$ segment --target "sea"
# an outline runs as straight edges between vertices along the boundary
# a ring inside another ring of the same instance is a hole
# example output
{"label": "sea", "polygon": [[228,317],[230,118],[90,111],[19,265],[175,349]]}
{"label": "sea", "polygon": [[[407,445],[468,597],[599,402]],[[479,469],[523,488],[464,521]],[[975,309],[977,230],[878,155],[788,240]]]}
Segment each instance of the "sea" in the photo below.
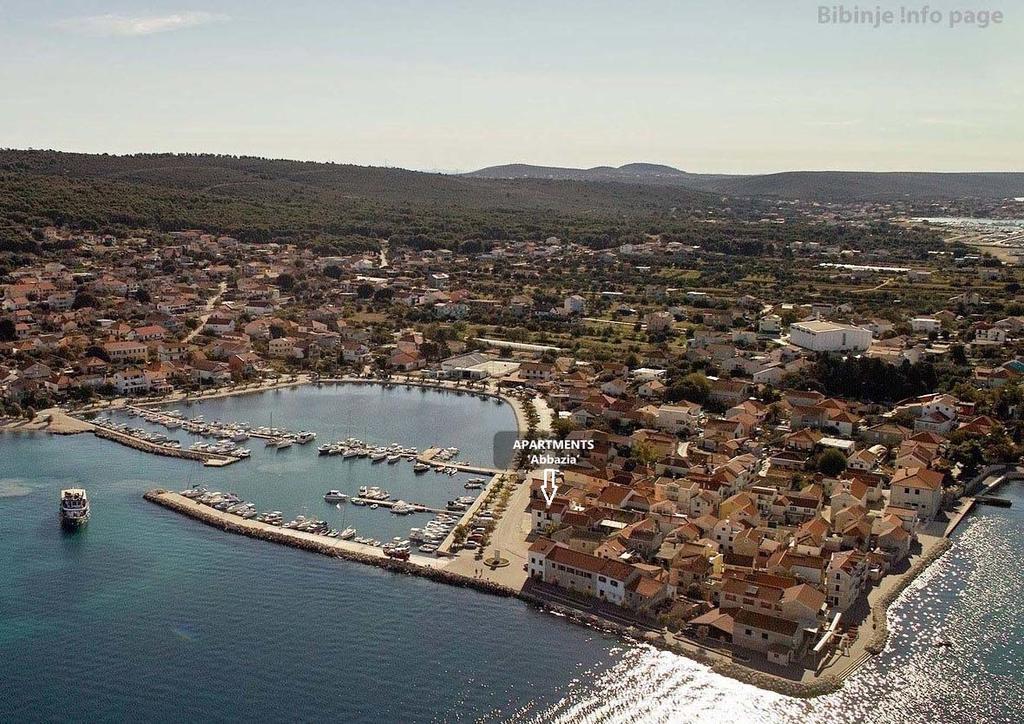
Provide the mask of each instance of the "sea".
{"label": "sea", "polygon": [[[980,508],[962,524],[949,551],[912,584],[889,611],[892,636],[884,653],[868,661],[836,694],[806,700],[789,698],[723,677],[688,659],[585,628],[519,602],[224,533],[144,501],[141,494],[152,487],[230,489],[262,508],[326,518],[381,539],[401,535],[415,522],[378,510],[326,506],[321,497],[329,487],[348,492],[363,484],[381,485],[406,498],[428,503],[464,493],[465,476],[415,475],[407,462],[392,466],[317,456],[317,443],[349,437],[387,444],[457,446],[460,459],[490,465],[494,434],[515,428],[511,408],[478,398],[428,390],[353,385],[294,388],[178,406],[184,416],[241,421],[318,432],[318,442],[277,452],[252,440],[253,458],[217,471],[178,459],[156,457],[87,435],[63,437],[34,433],[0,435],[0,721],[179,721],[507,722],[1020,722],[1024,711],[1024,620],[1017,607],[1024,598],[1024,487],[1013,483],[999,493],[1013,502],[1012,508]],[[73,484],[89,489],[93,519],[78,533],[63,532],[56,517],[59,490]],[[949,639],[952,647],[934,647],[934,638]]]}

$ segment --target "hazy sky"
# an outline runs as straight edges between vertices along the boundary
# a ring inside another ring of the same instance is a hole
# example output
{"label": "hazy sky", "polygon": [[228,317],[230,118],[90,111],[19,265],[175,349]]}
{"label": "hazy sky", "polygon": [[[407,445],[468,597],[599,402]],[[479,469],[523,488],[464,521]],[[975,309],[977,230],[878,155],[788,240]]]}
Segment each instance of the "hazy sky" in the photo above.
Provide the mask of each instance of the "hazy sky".
{"label": "hazy sky", "polygon": [[[944,15],[938,24],[873,27],[819,24],[818,3],[795,0],[560,1],[238,0],[0,2],[0,146],[100,152],[205,151],[461,171],[510,161],[579,167],[649,160],[701,172],[761,172],[795,169],[1024,170],[1024,4],[1018,0],[931,1]],[[950,7],[1002,10],[1003,23],[985,28],[948,26]]]}

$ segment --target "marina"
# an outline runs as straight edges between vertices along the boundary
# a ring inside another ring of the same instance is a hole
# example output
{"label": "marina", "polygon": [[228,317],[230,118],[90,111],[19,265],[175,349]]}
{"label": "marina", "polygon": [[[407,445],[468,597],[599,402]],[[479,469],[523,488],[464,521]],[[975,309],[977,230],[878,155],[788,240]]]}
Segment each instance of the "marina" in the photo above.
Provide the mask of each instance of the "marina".
{"label": "marina", "polygon": [[199,461],[209,467],[223,467],[239,461],[244,456],[217,452],[207,449],[188,448],[184,449],[179,445],[172,442],[155,440],[151,438],[144,437],[137,431],[133,431],[121,426],[115,426],[108,423],[95,422],[93,432],[97,438],[110,440],[141,451],[158,455]]}
{"label": "marina", "polygon": [[[335,466],[316,465],[317,455],[279,455],[256,448],[251,463],[210,472],[219,490],[236,490],[242,499],[320,519],[337,516],[330,526],[339,531],[389,521],[401,527],[393,532],[374,531],[372,540],[409,539],[412,565],[431,560],[423,571],[355,539],[371,535],[358,532],[340,554],[343,540],[287,529],[183,501],[211,517],[211,527],[274,542],[272,530],[287,534],[287,545],[324,553],[304,558],[282,546],[240,545],[228,535],[204,535],[187,522],[141,500],[139,493],[155,484],[172,490],[186,486],[187,466],[172,458],[153,458],[146,464],[150,484],[130,479],[134,453],[81,435],[70,438],[6,436],[0,471],[29,494],[6,499],[6,546],[19,571],[12,581],[17,595],[48,602],[42,607],[4,609],[20,636],[5,639],[5,661],[0,670],[12,687],[15,710],[54,711],[49,699],[60,689],[81,692],[74,680],[51,681],[40,674],[52,665],[47,651],[88,640],[97,642],[75,660],[75,674],[109,686],[116,680],[138,690],[150,676],[170,677],[184,666],[197,671],[191,696],[175,705],[195,714],[214,696],[243,680],[253,687],[243,706],[253,716],[315,714],[308,701],[327,701],[356,721],[360,718],[350,701],[314,675],[323,653],[294,653],[300,673],[290,676],[287,687],[252,679],[237,663],[253,656],[275,656],[292,641],[311,638],[364,662],[352,675],[355,686],[370,688],[385,674],[398,688],[370,704],[383,710],[399,699],[412,720],[426,720],[442,706],[471,718],[494,710],[502,720],[528,721],[516,713],[529,703],[542,718],[565,718],[570,711],[596,712],[634,700],[635,691],[621,677],[641,677],[669,711],[684,705],[706,711],[727,695],[737,695],[736,720],[829,721],[837,710],[857,717],[863,692],[886,687],[885,705],[908,716],[894,721],[922,721],[937,709],[961,713],[953,721],[1003,720],[1022,701],[1013,681],[1017,621],[988,606],[978,610],[979,592],[999,589],[1005,596],[1020,596],[1019,581],[1001,574],[1012,567],[1013,541],[1019,541],[1019,515],[1019,485],[1000,492],[1015,501],[1014,508],[986,508],[985,520],[967,520],[956,536],[963,539],[893,605],[891,646],[860,668],[837,694],[800,702],[721,677],[698,663],[595,631],[564,625],[564,620],[451,586],[433,586],[418,577],[493,591],[468,576],[451,576],[448,560],[425,555],[401,517],[366,511],[362,523],[352,519],[361,509],[327,504],[321,499],[328,489],[356,490],[339,484]],[[373,659],[380,646],[401,647],[429,625],[439,646],[464,645],[453,669],[458,676],[483,676],[492,683],[454,704],[447,698],[401,698],[433,665],[418,644],[401,649],[408,666],[398,667]],[[74,457],[79,480],[88,488],[96,516],[81,536],[53,537],[53,495],[60,475],[58,456]],[[380,466],[364,460],[357,476],[361,485],[375,483],[410,500],[409,490],[430,491],[422,485],[451,485],[438,500],[453,497],[464,482],[443,476],[416,479],[408,466]],[[104,612],[65,595],[68,584],[61,571],[69,572],[112,605],[136,611],[121,635],[106,625]],[[523,671],[548,683],[541,687],[507,675],[490,659],[517,656],[502,640],[543,641],[550,653],[523,661]],[[951,683],[964,681],[964,656],[982,656],[988,673],[968,683],[985,695],[962,701]],[[908,670],[948,683],[926,701],[907,693]],[[982,619],[1010,633],[983,641],[980,652],[970,643]],[[416,439],[414,428],[375,431],[378,439]],[[346,610],[346,627],[326,628],[319,624],[340,609]],[[418,576],[397,579],[336,558]],[[318,410],[309,395],[293,394],[295,409]],[[65,626],[42,630],[35,621],[58,616]],[[84,711],[101,719],[115,714],[92,702]],[[166,646],[166,654],[157,661],[151,655],[153,645]],[[949,647],[932,646],[938,626]],[[564,673],[587,670],[583,684]],[[440,610],[458,610],[456,617],[438,617]],[[52,560],[67,561],[60,571],[53,571]],[[487,640],[487,646],[465,645],[471,639]],[[259,637],[245,636],[253,626],[262,632]],[[176,591],[204,592],[182,598]]]}
{"label": "marina", "polygon": [[284,448],[294,443],[304,445],[316,439],[316,433],[305,431],[295,432],[271,426],[262,426],[256,427],[247,422],[206,422],[202,416],[187,418],[177,410],[165,411],[126,405],[124,409],[129,415],[141,417],[149,422],[161,425],[170,430],[182,429],[190,433],[226,441],[243,442],[251,438],[262,439],[269,446]]}

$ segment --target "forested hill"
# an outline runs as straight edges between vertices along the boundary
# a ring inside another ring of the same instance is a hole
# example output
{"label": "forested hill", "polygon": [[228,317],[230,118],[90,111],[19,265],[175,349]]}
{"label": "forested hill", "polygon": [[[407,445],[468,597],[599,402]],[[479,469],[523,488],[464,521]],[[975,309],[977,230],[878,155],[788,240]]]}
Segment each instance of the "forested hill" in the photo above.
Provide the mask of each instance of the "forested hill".
{"label": "forested hill", "polygon": [[705,210],[717,205],[718,196],[677,187],[651,187],[544,180],[509,181],[415,172],[400,169],[215,155],[155,154],[120,156],[36,151],[0,150],[0,233],[8,240],[29,226],[68,224],[97,229],[112,226],[166,229],[201,228],[256,240],[283,237],[345,239],[396,236],[444,242],[474,237],[497,238],[566,232],[603,234],[641,219]]}
{"label": "forested hill", "polygon": [[740,177],[727,177],[710,179],[694,186],[701,189],[739,196],[754,196],[827,202],[874,201],[942,201],[962,199],[978,199],[989,200],[1020,197],[1024,196],[1024,173],[981,173],[865,172],[807,171]]}
{"label": "forested hill", "polygon": [[1024,173],[955,173],[828,171],[798,171],[759,175],[694,174],[667,166],[651,164],[630,164],[616,168],[603,166],[585,169],[510,164],[490,167],[469,173],[467,177],[499,179],[567,179],[583,181],[616,181],[649,186],[673,186],[739,197],[806,200],[820,202],[919,202],[973,199],[991,200],[1024,197]]}

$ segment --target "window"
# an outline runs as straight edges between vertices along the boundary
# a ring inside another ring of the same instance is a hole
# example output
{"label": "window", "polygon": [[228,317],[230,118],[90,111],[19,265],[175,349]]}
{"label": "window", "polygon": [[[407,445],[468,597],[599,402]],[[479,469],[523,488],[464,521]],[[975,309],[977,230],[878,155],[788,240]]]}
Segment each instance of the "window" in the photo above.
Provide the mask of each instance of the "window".
{"label": "window", "polygon": [[745,634],[748,636],[752,636],[753,633],[751,629],[747,628],[746,630],[745,628]]}
{"label": "window", "polygon": [[767,633],[762,633],[761,635],[763,640],[768,640],[768,638],[769,638]]}

